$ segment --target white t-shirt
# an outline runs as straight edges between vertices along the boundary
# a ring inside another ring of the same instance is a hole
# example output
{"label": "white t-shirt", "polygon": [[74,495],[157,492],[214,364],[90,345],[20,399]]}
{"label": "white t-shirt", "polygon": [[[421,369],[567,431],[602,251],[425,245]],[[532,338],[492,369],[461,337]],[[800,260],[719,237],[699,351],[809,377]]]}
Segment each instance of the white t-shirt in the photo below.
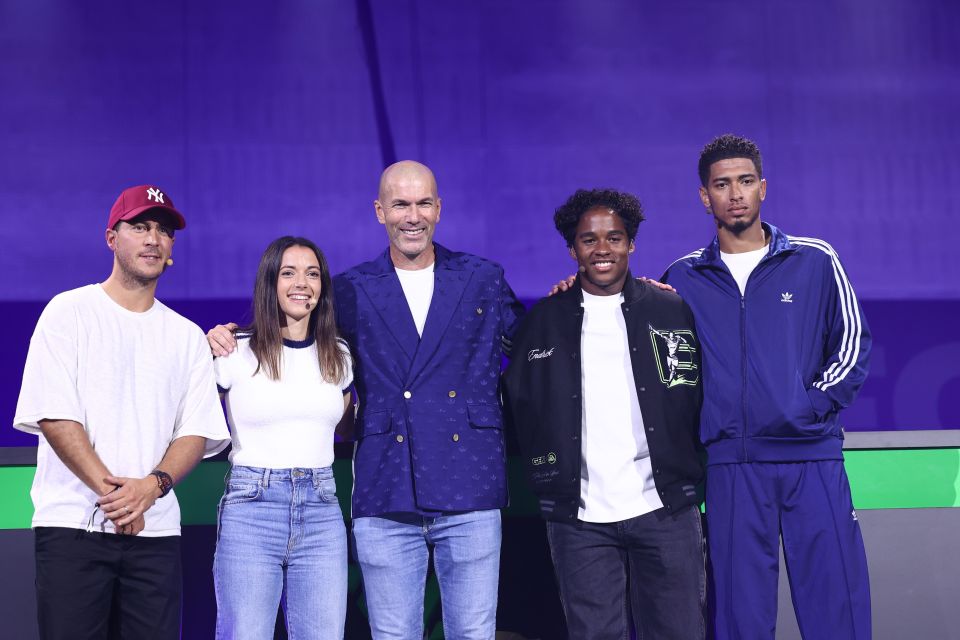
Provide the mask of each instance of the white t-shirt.
{"label": "white t-shirt", "polygon": [[[35,510],[32,526],[86,529],[98,495],[67,469],[40,432],[39,419],[72,420],[83,425],[99,458],[114,476],[142,478],[156,468],[173,439],[189,435],[207,437],[207,456],[224,449],[229,436],[217,396],[212,359],[204,334],[196,325],[156,300],[148,312],[131,312],[113,301],[100,285],[91,285],[56,295],[44,309],[30,343],[13,427],[39,435],[36,472],[31,493]],[[180,535],[180,510],[173,491],[157,501],[145,514],[145,529],[138,535],[146,537]],[[91,530],[114,533],[113,525],[97,510]]]}
{"label": "white t-shirt", "polygon": [[621,309],[622,295],[595,296],[583,291],[584,315],[581,348],[583,403],[583,427],[581,441],[581,502],[577,518],[589,522],[617,522],[645,514],[663,506],[654,483],[650,458],[630,357],[625,320]]}
{"label": "white t-shirt", "polygon": [[740,289],[741,295],[744,295],[747,282],[750,275],[755,268],[768,252],[768,247],[765,246],[759,249],[740,253],[728,253],[720,252],[721,258],[731,272]]}
{"label": "white t-shirt", "polygon": [[434,288],[434,267],[432,263],[429,267],[418,270],[411,270],[395,269],[415,323],[418,333],[422,337],[423,331],[431,302]]}
{"label": "white t-shirt", "polygon": [[[228,420],[231,426],[233,446],[229,460],[236,465],[276,469],[329,467],[334,459],[334,430],[344,413],[343,394],[352,381],[352,372],[349,366],[343,379],[335,385],[321,378],[315,342],[311,339],[301,342],[283,340],[280,380],[270,380],[264,368],[255,374],[257,362],[248,337],[240,336],[235,352],[215,360],[217,383],[225,391]],[[341,349],[349,354],[346,344],[339,342]]]}

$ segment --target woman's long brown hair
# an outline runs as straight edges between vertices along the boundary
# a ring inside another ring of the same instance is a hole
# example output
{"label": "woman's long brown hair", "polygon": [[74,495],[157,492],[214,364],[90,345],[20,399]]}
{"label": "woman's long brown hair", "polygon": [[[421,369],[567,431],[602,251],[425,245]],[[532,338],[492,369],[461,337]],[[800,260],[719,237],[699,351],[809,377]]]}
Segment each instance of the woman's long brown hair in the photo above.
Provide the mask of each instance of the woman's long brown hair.
{"label": "woman's long brown hair", "polygon": [[278,300],[277,283],[284,252],[291,247],[306,247],[316,255],[321,273],[321,289],[317,306],[311,311],[308,328],[308,335],[312,335],[316,343],[319,367],[323,379],[333,384],[341,384],[347,370],[349,355],[337,343],[338,338],[335,319],[332,281],[327,262],[322,252],[312,241],[302,237],[284,236],[272,242],[264,252],[259,265],[255,282],[253,302],[253,322],[240,331],[250,334],[250,346],[258,362],[256,373],[263,369],[271,380],[280,380],[283,339],[281,333],[281,312]]}

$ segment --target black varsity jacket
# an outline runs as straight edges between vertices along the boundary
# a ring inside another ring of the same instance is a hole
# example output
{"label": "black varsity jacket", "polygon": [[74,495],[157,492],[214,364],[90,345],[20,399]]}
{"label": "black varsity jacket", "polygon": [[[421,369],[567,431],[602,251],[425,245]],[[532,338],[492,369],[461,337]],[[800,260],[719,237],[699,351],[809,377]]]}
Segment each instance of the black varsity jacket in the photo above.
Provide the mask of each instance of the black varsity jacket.
{"label": "black varsity jacket", "polygon": [[[540,500],[541,513],[547,520],[566,521],[576,519],[580,502],[582,412],[581,335],[583,318],[582,295],[579,278],[571,289],[539,301],[523,320],[513,342],[512,356],[504,378],[505,407],[508,423],[516,431],[529,481]],[[621,307],[625,319],[633,374],[651,458],[655,484],[665,508],[672,512],[697,502],[695,488],[703,475],[698,430],[702,397],[700,348],[690,307],[677,295],[637,281],[628,273]],[[629,425],[611,425],[611,428],[629,428]]]}

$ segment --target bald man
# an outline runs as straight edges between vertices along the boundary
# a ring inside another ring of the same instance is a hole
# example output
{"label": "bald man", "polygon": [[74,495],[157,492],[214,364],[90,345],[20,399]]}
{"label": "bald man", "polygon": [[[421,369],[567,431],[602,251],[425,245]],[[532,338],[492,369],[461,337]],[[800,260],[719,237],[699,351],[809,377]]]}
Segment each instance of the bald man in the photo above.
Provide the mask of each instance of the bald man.
{"label": "bald man", "polygon": [[488,640],[494,637],[501,533],[500,511],[507,501],[504,441],[498,387],[501,356],[524,310],[505,281],[502,266],[476,256],[451,251],[432,241],[442,208],[436,182],[430,168],[407,160],[388,167],[381,177],[378,198],[374,203],[377,218],[387,231],[390,246],[381,255],[338,276],[334,281],[339,329],[352,348],[356,364],[355,382],[359,400],[354,461],[353,528],[374,638],[422,638],[424,588],[430,547],[441,591],[445,635],[450,638]]}
{"label": "bald man", "polygon": [[[524,309],[504,279],[502,266],[479,257],[449,250],[432,241],[442,204],[433,172],[421,163],[403,160],[384,170],[374,205],[377,218],[387,231],[390,246],[381,255],[334,278],[337,319],[342,337],[348,341],[355,362],[354,382],[359,398],[354,459],[353,528],[373,637],[418,640],[423,637],[423,600],[430,548],[441,591],[444,632],[447,638],[491,640],[495,634],[501,529],[500,510],[508,501],[499,384],[501,353],[506,352]],[[215,355],[230,351],[232,337],[219,327],[208,334]]]}

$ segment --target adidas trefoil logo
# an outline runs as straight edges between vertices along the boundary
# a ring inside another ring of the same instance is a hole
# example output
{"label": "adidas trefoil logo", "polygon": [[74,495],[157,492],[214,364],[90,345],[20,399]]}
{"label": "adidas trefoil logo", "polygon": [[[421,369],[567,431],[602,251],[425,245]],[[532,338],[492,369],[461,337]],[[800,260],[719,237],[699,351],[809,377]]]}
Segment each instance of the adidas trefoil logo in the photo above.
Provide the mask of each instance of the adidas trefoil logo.
{"label": "adidas trefoil logo", "polygon": [[786,303],[792,303],[793,299],[793,294],[790,292],[783,292],[781,295],[781,302]]}

